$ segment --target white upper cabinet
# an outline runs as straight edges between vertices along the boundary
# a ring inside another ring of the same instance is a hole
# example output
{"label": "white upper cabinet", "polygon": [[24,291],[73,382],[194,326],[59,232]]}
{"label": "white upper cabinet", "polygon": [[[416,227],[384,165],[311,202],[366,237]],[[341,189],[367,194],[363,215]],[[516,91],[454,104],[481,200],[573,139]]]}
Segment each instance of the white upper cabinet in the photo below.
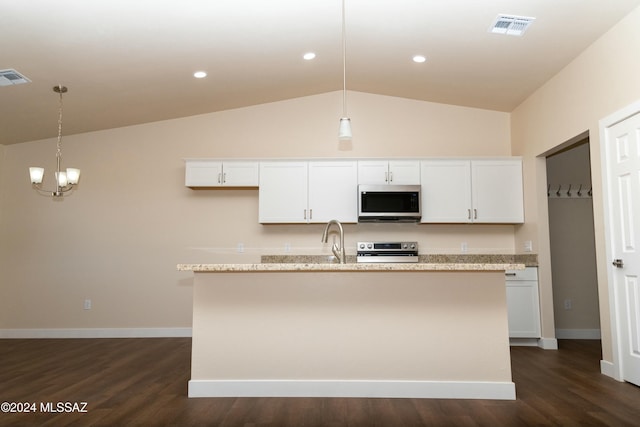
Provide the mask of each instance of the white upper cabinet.
{"label": "white upper cabinet", "polygon": [[474,222],[489,223],[524,223],[522,164],[521,160],[512,160],[475,160],[471,162],[473,212]]}
{"label": "white upper cabinet", "polygon": [[420,184],[420,161],[414,160],[363,160],[358,162],[358,184],[364,184],[383,185],[387,184],[398,185],[416,185]]}
{"label": "white upper cabinet", "polygon": [[269,161],[260,163],[259,208],[259,223],[308,223],[307,196],[307,189],[308,167],[307,162],[301,161]]}
{"label": "white upper cabinet", "polygon": [[258,161],[228,161],[201,159],[187,159],[185,162],[185,185],[188,187],[219,187],[223,186],[236,187],[257,187],[259,182],[258,176],[259,170]]}
{"label": "white upper cabinet", "polygon": [[424,160],[421,165],[421,205],[422,214],[421,223],[462,223],[471,221],[471,175],[470,162],[466,160]]}
{"label": "white upper cabinet", "polygon": [[260,223],[324,223],[334,218],[342,222],[357,222],[357,161],[268,161],[260,163],[259,218]]}
{"label": "white upper cabinet", "polygon": [[422,223],[522,223],[524,219],[523,207],[522,164],[521,159],[498,159],[494,160],[424,160],[421,164]]}
{"label": "white upper cabinet", "polygon": [[309,190],[308,194],[310,217],[310,222],[319,222],[323,223],[333,219],[343,222],[353,223],[357,222],[357,161],[310,161],[309,166],[308,186]]}

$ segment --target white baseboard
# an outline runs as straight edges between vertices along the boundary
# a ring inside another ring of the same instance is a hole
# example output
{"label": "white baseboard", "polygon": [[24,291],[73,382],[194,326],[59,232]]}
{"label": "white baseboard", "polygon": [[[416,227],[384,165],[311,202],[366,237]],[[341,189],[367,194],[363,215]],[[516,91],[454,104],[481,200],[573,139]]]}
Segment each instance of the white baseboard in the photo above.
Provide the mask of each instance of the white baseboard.
{"label": "white baseboard", "polygon": [[601,372],[602,374],[612,378],[618,381],[623,381],[623,379],[619,378],[619,376],[616,369],[614,364],[611,362],[603,360],[600,361]]}
{"label": "white baseboard", "polygon": [[557,350],[558,348],[557,339],[553,338],[510,338],[509,342],[510,346],[527,346],[538,347],[547,350]]}
{"label": "white baseboard", "polygon": [[0,329],[0,338],[27,339],[68,338],[149,338],[172,337],[192,337],[192,328],[61,328],[59,329]]}
{"label": "white baseboard", "polygon": [[601,339],[601,329],[555,329],[557,339]]}
{"label": "white baseboard", "polygon": [[543,338],[545,337],[538,339],[538,347],[539,347],[546,350],[558,350],[558,343],[556,338]]}
{"label": "white baseboard", "polygon": [[483,382],[413,381],[383,381],[297,380],[189,380],[188,393],[189,398],[200,397],[354,397],[377,398],[410,398],[477,399],[516,400],[515,383],[511,382]]}
{"label": "white baseboard", "polygon": [[536,348],[539,344],[539,339],[537,338],[510,338],[509,342],[510,346],[536,346]]}

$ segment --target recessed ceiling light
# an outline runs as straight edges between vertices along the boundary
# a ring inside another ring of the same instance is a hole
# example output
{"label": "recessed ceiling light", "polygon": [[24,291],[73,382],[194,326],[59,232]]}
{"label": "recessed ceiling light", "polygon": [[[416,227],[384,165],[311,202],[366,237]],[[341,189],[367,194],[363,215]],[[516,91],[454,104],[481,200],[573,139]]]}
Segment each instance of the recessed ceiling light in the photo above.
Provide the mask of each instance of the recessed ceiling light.
{"label": "recessed ceiling light", "polygon": [[203,78],[207,76],[207,73],[204,71],[198,71],[193,74],[194,77],[199,79]]}
{"label": "recessed ceiling light", "polygon": [[316,56],[316,54],[312,52],[308,52],[303,55],[303,58],[306,60],[311,60],[315,58]]}
{"label": "recessed ceiling light", "polygon": [[422,55],[416,55],[412,58],[414,62],[419,63],[424,63],[426,61],[426,57]]}

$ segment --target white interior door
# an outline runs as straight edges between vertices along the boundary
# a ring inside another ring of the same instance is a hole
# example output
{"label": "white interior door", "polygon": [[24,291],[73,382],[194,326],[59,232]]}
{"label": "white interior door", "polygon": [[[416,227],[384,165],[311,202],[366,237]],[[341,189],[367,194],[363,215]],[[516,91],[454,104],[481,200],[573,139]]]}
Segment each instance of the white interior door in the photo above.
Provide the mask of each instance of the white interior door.
{"label": "white interior door", "polygon": [[640,385],[640,209],[640,112],[607,128],[605,138],[607,161],[608,203],[611,238],[610,248],[613,289],[614,309],[612,315],[616,317],[620,371],[623,380]]}

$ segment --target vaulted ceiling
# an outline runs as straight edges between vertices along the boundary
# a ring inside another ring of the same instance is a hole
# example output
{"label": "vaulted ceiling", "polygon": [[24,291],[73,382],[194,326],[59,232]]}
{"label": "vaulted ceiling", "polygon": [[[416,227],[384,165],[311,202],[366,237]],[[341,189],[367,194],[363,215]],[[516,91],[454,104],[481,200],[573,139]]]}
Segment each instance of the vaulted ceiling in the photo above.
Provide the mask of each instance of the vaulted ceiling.
{"label": "vaulted ceiling", "polygon": [[[0,86],[0,144],[11,144],[56,136],[58,95],[51,88],[59,83],[70,88],[64,99],[64,134],[69,134],[175,118],[339,90],[343,89],[341,0],[57,0],[0,0],[0,70],[15,69],[31,81],[25,84]],[[509,112],[633,9],[640,5],[640,0],[346,0],[347,89],[351,90]],[[522,36],[495,34],[488,31],[499,14],[536,18]],[[424,64],[411,61],[416,53],[426,56]],[[193,78],[194,71],[207,71],[206,79]],[[314,60],[302,59],[307,51],[317,54]]]}

